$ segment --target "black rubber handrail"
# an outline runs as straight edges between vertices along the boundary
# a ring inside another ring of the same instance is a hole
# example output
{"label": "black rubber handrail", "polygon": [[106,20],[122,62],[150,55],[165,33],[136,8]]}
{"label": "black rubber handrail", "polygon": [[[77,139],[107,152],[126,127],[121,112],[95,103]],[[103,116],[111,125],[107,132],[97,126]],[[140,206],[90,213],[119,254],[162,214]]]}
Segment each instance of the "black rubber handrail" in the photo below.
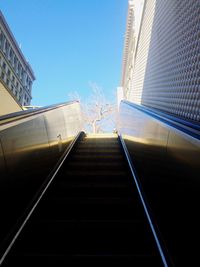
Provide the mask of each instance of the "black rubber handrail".
{"label": "black rubber handrail", "polygon": [[167,124],[192,136],[198,139],[200,139],[200,125],[199,123],[187,120],[184,120],[175,116],[173,116],[167,113],[162,112],[158,110],[152,109],[151,108],[133,103],[126,100],[122,100],[122,104],[123,103],[131,107],[143,112],[160,121]]}
{"label": "black rubber handrail", "polygon": [[79,103],[79,101],[68,101],[68,102],[57,104],[55,104],[47,106],[34,109],[25,110],[13,113],[8,114],[6,115],[0,116],[0,125],[1,125],[15,121],[19,120],[20,119],[24,119],[24,118],[39,114],[62,107],[76,103]]}
{"label": "black rubber handrail", "polygon": [[79,132],[75,138],[74,138],[61,157],[51,172],[47,177],[46,179],[32,200],[30,204],[27,208],[27,209],[16,224],[14,228],[11,231],[4,243],[1,249],[0,261],[0,265],[2,265],[6,257],[10,251],[17,239],[20,234],[28,221],[36,208],[44,195],[53,181],[60,169],[61,169],[62,165],[70,153],[77,143],[85,134],[84,132]]}

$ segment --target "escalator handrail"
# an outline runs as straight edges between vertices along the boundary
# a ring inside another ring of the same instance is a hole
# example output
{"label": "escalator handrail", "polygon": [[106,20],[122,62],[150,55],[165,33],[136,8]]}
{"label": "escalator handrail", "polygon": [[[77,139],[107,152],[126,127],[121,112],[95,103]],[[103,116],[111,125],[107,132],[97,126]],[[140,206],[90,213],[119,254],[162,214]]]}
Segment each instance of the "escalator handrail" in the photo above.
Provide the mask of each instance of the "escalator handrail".
{"label": "escalator handrail", "polygon": [[2,251],[3,249],[2,255],[0,255],[0,267],[16,241],[18,237],[22,231],[28,221],[36,208],[44,195],[49,187],[56,176],[62,165],[74,147],[81,137],[81,136],[85,134],[85,133],[81,131],[77,135],[72,141],[63,154],[51,172],[47,177],[45,181],[40,188],[33,199],[27,209],[19,220],[17,224],[10,235],[13,237],[9,238],[6,239],[10,240],[4,245]]}
{"label": "escalator handrail", "polygon": [[140,105],[124,100],[120,101],[124,104],[128,105],[128,106],[136,109],[143,112],[152,117],[181,131],[184,132],[189,135],[194,137],[195,138],[200,139],[200,124],[193,121],[188,120],[184,120],[175,116],[173,116],[167,113],[162,112],[158,110],[152,109],[145,106]]}
{"label": "escalator handrail", "polygon": [[122,148],[128,163],[130,170],[140,198],[144,211],[150,227],[156,244],[161,258],[163,263],[164,267],[172,266],[173,265],[172,262],[171,257],[168,255],[167,250],[164,246],[160,240],[157,229],[154,224],[153,221],[151,213],[145,199],[147,199],[145,197],[141,186],[135,170],[134,169],[132,161],[129,153],[125,143],[120,133],[118,133],[118,137]]}
{"label": "escalator handrail", "polygon": [[79,103],[79,101],[68,101],[63,103],[55,104],[47,106],[34,109],[25,110],[13,113],[8,114],[6,115],[0,116],[0,125],[3,125],[12,122],[29,117],[35,115],[39,114],[52,110],[69,105],[76,103]]}

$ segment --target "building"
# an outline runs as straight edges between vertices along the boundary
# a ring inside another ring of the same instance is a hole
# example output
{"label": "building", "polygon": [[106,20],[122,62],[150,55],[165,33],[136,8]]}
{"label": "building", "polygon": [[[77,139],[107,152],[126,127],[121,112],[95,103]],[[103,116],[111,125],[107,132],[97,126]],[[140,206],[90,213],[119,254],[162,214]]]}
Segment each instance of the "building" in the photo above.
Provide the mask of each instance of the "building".
{"label": "building", "polygon": [[128,4],[128,11],[126,25],[126,29],[124,45],[123,57],[122,70],[122,75],[121,86],[123,89],[124,98],[127,99],[129,98],[130,88],[131,88],[132,76],[133,67],[134,61],[135,41],[134,22],[134,8],[133,1],[129,1]]}
{"label": "building", "polygon": [[32,84],[35,79],[34,73],[29,64],[26,60],[9,27],[3,15],[0,10],[0,115],[6,114],[22,110],[24,106],[29,106],[31,102],[32,96]]}
{"label": "building", "polygon": [[132,1],[128,1],[128,11],[126,25],[126,30],[124,44],[123,58],[122,67],[122,73],[121,86],[123,89],[124,98],[129,100],[130,96],[130,92],[132,87],[133,77],[134,63],[136,46],[138,38],[142,12],[143,8],[144,0],[130,0]]}
{"label": "building", "polygon": [[117,108],[119,112],[119,108],[121,100],[123,100],[123,96],[124,96],[123,92],[123,88],[121,87],[117,87]]}
{"label": "building", "polygon": [[160,0],[145,0],[140,28],[138,36],[138,40],[135,48],[134,63],[131,79],[132,79],[130,93],[128,94],[127,99],[137,104],[143,105],[186,120],[191,120],[195,122],[200,122],[200,29],[199,25],[200,17],[200,8],[199,1],[193,0],[186,0],[178,1],[170,0],[166,1]]}

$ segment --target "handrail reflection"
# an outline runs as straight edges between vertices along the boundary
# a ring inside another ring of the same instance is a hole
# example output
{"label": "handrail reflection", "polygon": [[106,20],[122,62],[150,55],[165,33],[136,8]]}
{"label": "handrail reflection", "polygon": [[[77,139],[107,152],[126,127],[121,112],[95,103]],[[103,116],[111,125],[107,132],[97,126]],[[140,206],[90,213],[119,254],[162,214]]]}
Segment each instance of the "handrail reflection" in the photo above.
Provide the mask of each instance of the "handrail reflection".
{"label": "handrail reflection", "polygon": [[147,114],[154,118],[180,130],[187,133],[187,134],[191,135],[196,138],[200,139],[200,125],[195,122],[187,120],[184,120],[178,117],[173,116],[167,113],[164,113],[158,110],[157,110],[133,103],[126,100],[122,100],[121,103],[124,104],[128,105],[130,107],[134,108]]}
{"label": "handrail reflection", "polygon": [[24,118],[29,117],[33,115],[35,115],[48,111],[52,110],[69,105],[76,103],[79,103],[79,101],[68,101],[63,103],[55,104],[47,106],[34,109],[23,110],[23,111],[12,113],[6,115],[0,116],[0,125],[1,125],[18,120]]}

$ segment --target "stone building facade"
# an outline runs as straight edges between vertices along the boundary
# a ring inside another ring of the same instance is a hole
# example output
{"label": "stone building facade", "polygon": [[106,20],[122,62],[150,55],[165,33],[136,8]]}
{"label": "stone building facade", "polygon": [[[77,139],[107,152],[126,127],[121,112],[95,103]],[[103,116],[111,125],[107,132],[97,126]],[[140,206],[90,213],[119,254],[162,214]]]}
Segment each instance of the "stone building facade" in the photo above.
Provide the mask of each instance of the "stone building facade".
{"label": "stone building facade", "polygon": [[[9,27],[2,13],[0,11],[0,84],[1,82],[0,91],[1,105],[0,110],[0,114],[13,112],[14,111],[22,110],[22,106],[26,106],[30,105],[32,97],[32,84],[35,79],[34,73],[29,64],[26,60]],[[3,111],[3,105],[5,106]]]}

